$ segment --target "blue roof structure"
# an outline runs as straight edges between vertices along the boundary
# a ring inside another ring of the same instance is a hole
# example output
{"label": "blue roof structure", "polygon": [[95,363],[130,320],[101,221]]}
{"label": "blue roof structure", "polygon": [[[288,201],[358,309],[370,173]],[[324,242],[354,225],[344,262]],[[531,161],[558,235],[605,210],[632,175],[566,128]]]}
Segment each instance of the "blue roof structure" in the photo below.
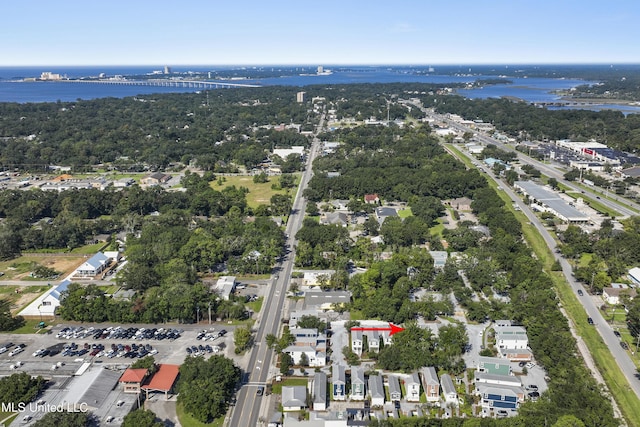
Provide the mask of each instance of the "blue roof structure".
{"label": "blue roof structure", "polygon": [[72,283],[70,280],[65,280],[59,284],[50,294],[51,296],[55,298],[59,301],[61,300],[61,293],[67,290],[68,286],[68,285]]}

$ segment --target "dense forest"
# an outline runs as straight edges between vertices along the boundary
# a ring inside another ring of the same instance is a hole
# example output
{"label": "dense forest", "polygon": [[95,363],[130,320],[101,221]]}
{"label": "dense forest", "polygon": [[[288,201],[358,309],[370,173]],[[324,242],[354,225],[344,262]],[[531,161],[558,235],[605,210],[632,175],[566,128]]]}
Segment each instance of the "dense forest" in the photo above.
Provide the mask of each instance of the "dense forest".
{"label": "dense forest", "polygon": [[[0,167],[43,172],[50,165],[71,165],[75,171],[88,170],[91,166],[108,163],[119,170],[140,170],[144,167],[163,169],[173,162],[194,163],[204,170],[229,171],[229,163],[250,168],[262,162],[268,151],[274,148],[309,144],[308,138],[297,131],[311,131],[319,118],[311,103],[295,103],[297,87],[264,87],[220,90],[191,94],[162,94],[116,99],[109,98],[85,101],[32,104],[0,103]],[[420,118],[424,115],[420,110],[407,108],[391,101],[391,94],[414,90],[426,93],[438,89],[433,85],[396,85],[364,84],[349,86],[312,86],[305,88],[310,99],[317,97],[336,106],[339,118],[352,117],[363,119],[372,117],[398,119],[408,117]],[[296,124],[296,130],[275,130],[274,126]]]}

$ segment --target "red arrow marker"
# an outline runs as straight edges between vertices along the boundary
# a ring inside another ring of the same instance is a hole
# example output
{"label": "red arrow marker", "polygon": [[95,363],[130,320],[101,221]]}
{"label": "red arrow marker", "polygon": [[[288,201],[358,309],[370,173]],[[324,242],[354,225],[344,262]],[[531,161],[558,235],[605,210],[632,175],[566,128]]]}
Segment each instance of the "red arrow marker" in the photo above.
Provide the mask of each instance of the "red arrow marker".
{"label": "red arrow marker", "polygon": [[351,331],[389,331],[389,335],[391,336],[395,334],[404,330],[404,328],[395,325],[391,323],[390,322],[388,327],[353,327],[352,326]]}

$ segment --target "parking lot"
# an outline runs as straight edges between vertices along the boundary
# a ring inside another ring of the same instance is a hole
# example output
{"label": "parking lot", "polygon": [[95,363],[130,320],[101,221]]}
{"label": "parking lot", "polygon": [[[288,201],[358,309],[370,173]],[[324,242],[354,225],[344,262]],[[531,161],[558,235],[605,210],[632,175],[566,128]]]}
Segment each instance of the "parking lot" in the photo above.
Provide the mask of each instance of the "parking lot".
{"label": "parking lot", "polygon": [[[120,365],[126,366],[147,355],[152,355],[158,363],[181,364],[188,355],[187,348],[194,354],[206,356],[213,354],[222,354],[233,359],[237,357],[233,353],[233,325],[224,324],[200,325],[173,325],[169,327],[156,325],[141,325],[131,326],[107,325],[81,326],[60,324],[41,334],[3,334],[0,338],[0,349],[7,348],[0,356],[0,376],[22,371],[47,377],[62,375],[72,375],[84,363],[89,362]],[[16,347],[22,347],[21,351],[15,351]],[[206,350],[209,345],[212,351]],[[202,340],[206,335],[208,340]],[[193,351],[195,345],[197,352]],[[224,333],[219,335],[224,328]]]}

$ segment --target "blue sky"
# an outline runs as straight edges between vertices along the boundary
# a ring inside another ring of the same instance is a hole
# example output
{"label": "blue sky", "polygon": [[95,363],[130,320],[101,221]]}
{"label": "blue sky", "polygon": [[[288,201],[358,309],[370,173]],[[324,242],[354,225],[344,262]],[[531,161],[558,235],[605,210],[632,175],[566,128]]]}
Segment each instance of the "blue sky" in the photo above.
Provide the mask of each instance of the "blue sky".
{"label": "blue sky", "polygon": [[151,64],[184,65],[307,64],[390,64],[575,63],[640,63],[640,24],[640,1],[634,0],[421,0],[367,1],[345,0],[260,0],[188,0],[127,0],[94,1],[90,0],[32,0],[3,2],[0,11],[0,66],[33,65],[144,65]]}

